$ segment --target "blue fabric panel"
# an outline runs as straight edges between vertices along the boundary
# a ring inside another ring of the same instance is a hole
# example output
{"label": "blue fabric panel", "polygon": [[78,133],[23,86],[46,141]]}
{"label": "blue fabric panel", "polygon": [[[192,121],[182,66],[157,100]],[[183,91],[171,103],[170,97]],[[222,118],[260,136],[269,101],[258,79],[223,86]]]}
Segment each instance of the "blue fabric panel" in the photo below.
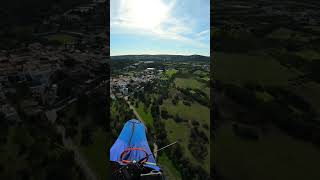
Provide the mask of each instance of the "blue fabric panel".
{"label": "blue fabric panel", "polygon": [[[120,156],[122,152],[128,148],[142,148],[148,153],[149,157],[148,162],[152,163],[156,163],[156,162],[148,144],[148,142],[146,136],[146,130],[144,124],[138,120],[134,119],[133,119],[126,122],[118,138],[111,148],[110,153],[110,161],[115,161],[121,163],[119,164],[123,164],[120,161]],[[125,157],[124,159],[127,160],[134,161],[132,160],[138,161],[144,157],[145,157],[145,153],[142,151],[130,151]],[[159,167],[155,165],[145,164],[144,166],[160,171]]]}

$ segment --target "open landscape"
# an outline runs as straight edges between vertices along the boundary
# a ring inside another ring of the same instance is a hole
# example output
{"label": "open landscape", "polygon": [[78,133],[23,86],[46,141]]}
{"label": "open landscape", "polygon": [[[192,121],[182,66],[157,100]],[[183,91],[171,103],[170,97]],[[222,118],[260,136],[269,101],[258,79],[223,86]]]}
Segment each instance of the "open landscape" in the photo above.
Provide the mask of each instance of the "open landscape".
{"label": "open landscape", "polygon": [[[214,58],[212,79],[213,83],[214,136],[212,143],[214,155],[211,159],[214,163],[214,175],[216,179],[243,179],[247,180],[264,179],[320,179],[320,174],[317,169],[320,153],[319,144],[320,140],[319,101],[318,95],[319,87],[319,58],[318,54],[319,46],[319,35],[317,31],[319,17],[315,7],[320,5],[314,1],[299,2],[292,0],[279,2],[271,1],[261,1],[257,2],[236,0],[229,0],[215,4],[211,12],[218,15],[213,17],[217,23],[212,26],[213,37],[216,41],[213,54]],[[315,4],[310,8],[309,3]]]}
{"label": "open landscape", "polygon": [[0,6],[0,39],[0,140],[0,179],[52,179],[89,180],[106,179],[107,173],[106,138],[107,106],[109,59],[106,42],[108,28],[105,23],[107,6],[106,1],[86,0],[66,1],[42,0],[19,1],[15,0],[3,0]]}
{"label": "open landscape", "polygon": [[127,55],[124,59],[120,56],[111,57],[111,65],[112,69],[111,82],[111,100],[112,104],[111,121],[111,126],[115,127],[112,133],[113,141],[116,139],[124,123],[131,118],[139,119],[143,121],[147,128],[147,137],[151,148],[161,147],[178,140],[179,144],[161,152],[159,152],[157,157],[159,165],[169,179],[184,179],[187,177],[191,177],[204,179],[209,177],[210,171],[210,139],[209,80],[209,72],[210,58],[202,56],[186,56],[154,55],[152,56],[135,56],[135,58]]}

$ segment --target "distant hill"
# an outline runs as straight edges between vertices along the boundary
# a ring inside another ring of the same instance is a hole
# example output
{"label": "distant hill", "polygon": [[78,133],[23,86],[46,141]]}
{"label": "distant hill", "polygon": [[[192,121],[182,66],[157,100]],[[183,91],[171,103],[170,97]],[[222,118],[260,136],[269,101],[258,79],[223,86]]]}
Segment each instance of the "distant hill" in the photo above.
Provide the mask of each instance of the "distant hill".
{"label": "distant hill", "polygon": [[210,61],[210,57],[206,56],[198,55],[123,55],[119,56],[111,56],[111,60],[131,60],[150,61],[155,61],[159,60],[168,61]]}

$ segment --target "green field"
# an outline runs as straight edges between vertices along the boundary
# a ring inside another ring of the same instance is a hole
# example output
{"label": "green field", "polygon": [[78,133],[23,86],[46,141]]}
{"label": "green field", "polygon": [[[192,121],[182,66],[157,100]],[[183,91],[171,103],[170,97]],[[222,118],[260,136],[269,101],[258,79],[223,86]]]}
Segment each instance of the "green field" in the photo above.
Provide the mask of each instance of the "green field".
{"label": "green field", "polygon": [[256,91],[255,94],[257,98],[264,101],[264,102],[268,102],[273,100],[274,99],[273,96],[266,92],[264,92]]}
{"label": "green field", "polygon": [[55,35],[51,35],[47,36],[48,41],[49,40],[53,40],[58,41],[64,44],[67,43],[72,43],[74,42],[76,38],[75,38],[72,36],[65,34],[53,34]]}
{"label": "green field", "polygon": [[209,74],[208,73],[200,70],[197,70],[193,72],[193,74],[201,76],[205,76]]}
{"label": "green field", "polygon": [[141,102],[139,102],[138,108],[135,107],[136,110],[146,124],[147,125],[152,126],[153,124],[153,119],[152,115],[150,111],[150,107],[147,109],[147,113],[144,109],[144,104]]}
{"label": "green field", "polygon": [[[176,105],[172,104],[171,99],[166,99],[161,107],[163,109],[167,109],[168,113],[174,116],[178,115],[182,118],[189,121],[194,120],[198,121],[201,125],[206,124],[210,127],[210,112],[209,108],[201,105],[195,102],[188,106],[184,105],[181,101]],[[205,163],[201,163],[193,156],[189,150],[188,146],[190,137],[190,127],[189,122],[182,122],[178,123],[171,119],[164,120],[169,141],[173,142],[178,139],[180,140],[180,144],[185,150],[185,154],[188,159],[193,163],[203,166],[206,171],[209,172],[210,166],[210,162],[206,159]],[[170,94],[174,94],[178,92],[173,89],[170,89]],[[208,137],[210,137],[210,133],[202,128]],[[210,153],[207,158],[210,159]],[[210,151],[208,148],[208,153]]]}
{"label": "green field", "polygon": [[168,99],[164,101],[162,107],[164,107],[169,113],[170,114],[175,115],[177,114],[184,119],[191,120],[196,120],[200,122],[201,123],[205,123],[209,125],[210,123],[210,112],[209,108],[199,104],[200,103],[192,103],[191,106],[188,106],[184,105],[180,100],[179,103],[176,105],[172,104],[172,102]]}
{"label": "green field", "polygon": [[200,79],[207,81],[211,80],[210,79],[210,77],[206,76],[204,77],[203,77]]}
{"label": "green field", "polygon": [[[168,136],[170,142],[173,142],[179,140],[180,145],[182,145],[183,149],[188,149],[188,145],[190,137],[190,131],[187,123],[177,123],[172,119],[167,119],[169,120],[164,120],[165,122],[166,129]],[[186,151],[186,155],[192,160],[194,161],[195,160],[190,152],[191,151]]]}
{"label": "green field", "polygon": [[306,35],[304,33],[285,28],[279,28],[270,33],[267,37],[273,39],[286,40],[293,39],[299,41],[307,41],[308,39]]}
{"label": "green field", "polygon": [[[172,142],[179,140],[179,144],[183,147],[185,156],[189,159],[191,163],[194,163],[204,167],[204,169],[208,172],[209,172],[210,164],[209,160],[210,158],[210,153],[208,154],[207,161],[206,159],[204,163],[202,163],[194,157],[188,149],[190,149],[188,147],[190,136],[190,128],[187,123],[177,123],[172,119],[167,119],[169,120],[164,120],[169,141]],[[208,153],[209,152],[211,151],[208,149]],[[209,146],[207,147],[210,148]]]}
{"label": "green field", "polygon": [[[23,169],[27,167],[28,165],[27,161],[23,160],[18,154],[19,154],[19,148],[18,144],[15,144],[18,142],[15,142],[14,137],[17,132],[18,128],[13,127],[9,127],[8,130],[7,144],[0,146],[0,163],[3,168],[4,168],[2,172],[3,174],[8,173],[10,173],[10,171],[15,171],[19,169]],[[19,141],[25,142],[30,137],[25,137],[23,141],[22,139]],[[32,144],[33,142],[34,141],[29,141],[28,144]]]}
{"label": "green field", "polygon": [[308,83],[304,83],[304,85],[300,87],[298,87],[296,91],[304,98],[305,98],[307,102],[309,102],[318,113],[320,113],[320,93],[319,95],[320,89],[320,85],[319,83],[311,82],[306,82]]}
{"label": "green field", "polygon": [[177,73],[179,71],[174,69],[168,69],[170,70],[166,70],[165,73],[168,77],[170,77]]}
{"label": "green field", "polygon": [[181,175],[177,169],[175,167],[171,161],[167,156],[165,153],[163,153],[159,156],[158,161],[158,163],[164,172],[164,173],[167,178],[167,179],[174,180],[181,180]]}
{"label": "green field", "polygon": [[297,55],[307,60],[316,60],[320,59],[320,54],[319,52],[314,50],[309,50],[309,49],[307,50],[302,50],[295,53]]}
{"label": "green field", "polygon": [[[191,124],[188,124],[193,120],[199,122],[201,128],[205,132],[208,137],[210,137],[210,132],[201,127],[204,123],[210,127],[210,111],[208,107],[201,105],[197,102],[193,102],[190,106],[184,105],[182,101],[179,101],[175,106],[172,102],[171,98],[164,100],[161,109],[167,109],[168,113],[174,116],[179,115],[183,119],[188,120],[188,122],[183,122],[177,123],[172,118],[164,120],[169,141],[173,141],[180,140],[180,144],[185,150],[185,155],[191,162],[201,166],[208,172],[210,171],[210,164],[209,160],[206,160],[205,163],[200,163],[199,160],[194,157],[188,149],[189,142],[190,136],[190,128]],[[175,81],[176,86],[182,88],[190,88],[197,89],[205,86],[205,84],[198,81],[193,77],[187,78],[176,78]],[[174,88],[169,88],[169,96],[172,97],[180,93],[178,90]],[[209,95],[209,88],[204,88],[204,92]],[[210,153],[209,153],[206,159],[210,159]],[[210,152],[210,147],[208,146],[208,152]]]}
{"label": "green field", "polygon": [[177,78],[176,77],[175,82],[176,87],[183,88],[199,89],[200,89],[205,85],[194,78]]}
{"label": "green field", "polygon": [[235,83],[240,84],[247,81],[254,82],[266,85],[280,85],[280,86],[288,84],[288,79],[292,78],[297,76],[297,72],[288,69],[277,62],[277,61],[266,55],[261,54],[261,55],[231,54],[219,53],[215,53],[217,61],[215,63],[216,68],[214,75],[216,80],[219,80],[225,83]]}
{"label": "green field", "polygon": [[254,180],[258,179],[263,180],[285,180],[283,179],[298,180],[305,179],[305,177],[313,177],[310,179],[315,180],[320,179],[319,167],[320,157],[320,151],[310,143],[299,141],[282,133],[278,130],[274,129],[261,137],[259,141],[248,141],[234,135],[230,124],[225,124],[218,128],[216,132],[215,144],[214,154],[215,152],[215,163],[219,167],[219,171],[228,179],[247,180]]}

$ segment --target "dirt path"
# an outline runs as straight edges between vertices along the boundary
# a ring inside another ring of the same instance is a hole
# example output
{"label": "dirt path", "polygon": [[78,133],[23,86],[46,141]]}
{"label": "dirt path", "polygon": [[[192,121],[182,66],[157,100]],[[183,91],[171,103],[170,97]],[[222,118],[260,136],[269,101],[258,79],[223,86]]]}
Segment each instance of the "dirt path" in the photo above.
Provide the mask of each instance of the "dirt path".
{"label": "dirt path", "polygon": [[125,101],[128,103],[128,104],[131,110],[132,108],[133,112],[138,119],[143,123],[146,129],[147,132],[147,128],[145,124],[145,121],[144,121],[136,110],[135,107],[132,106],[128,100]]}
{"label": "dirt path", "polygon": [[47,118],[55,127],[58,133],[62,136],[62,140],[63,144],[67,149],[72,150],[75,154],[75,160],[76,162],[80,167],[84,173],[86,177],[87,180],[98,180],[97,176],[96,175],[88,165],[86,158],[82,155],[79,149],[74,143],[71,138],[66,138],[65,133],[65,129],[63,126],[55,124],[55,119],[56,121],[57,115],[56,110],[50,110],[45,113],[47,117]]}
{"label": "dirt path", "polygon": [[88,165],[88,163],[86,159],[81,153],[77,145],[76,146],[71,138],[66,138],[65,135],[65,128],[62,126],[57,126],[57,127],[63,136],[63,142],[64,146],[71,150],[75,153],[75,160],[81,168],[85,173],[86,179],[91,180],[98,180],[97,176],[96,175]]}
{"label": "dirt path", "polygon": [[158,147],[156,143],[153,144],[154,149],[153,150],[154,158],[157,159],[157,153]]}
{"label": "dirt path", "polygon": [[141,120],[145,125],[144,121],[136,110],[130,103],[128,100],[127,102],[129,105],[131,110],[132,108],[133,112],[138,119]]}
{"label": "dirt path", "polygon": [[[131,110],[132,108],[133,112],[138,119],[145,125],[144,121],[136,110],[135,107],[132,106],[128,100],[125,101],[128,103],[128,104]],[[156,143],[153,143],[153,148],[154,146],[153,152],[154,158],[157,159],[157,153],[158,147]],[[145,128],[147,133],[148,132],[147,129],[146,125]]]}

